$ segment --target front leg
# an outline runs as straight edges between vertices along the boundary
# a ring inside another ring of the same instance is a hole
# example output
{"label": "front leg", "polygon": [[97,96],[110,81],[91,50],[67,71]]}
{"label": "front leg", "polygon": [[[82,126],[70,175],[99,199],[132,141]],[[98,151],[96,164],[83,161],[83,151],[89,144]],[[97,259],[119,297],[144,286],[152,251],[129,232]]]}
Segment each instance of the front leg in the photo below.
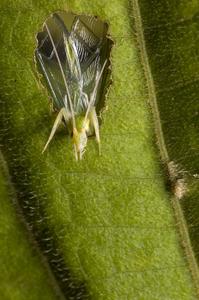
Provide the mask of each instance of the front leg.
{"label": "front leg", "polygon": [[43,153],[44,153],[52,139],[61,122],[63,119],[64,118],[67,123],[70,118],[70,115],[66,110],[65,108],[62,108],[59,112],[56,118],[52,129],[49,137],[42,152]]}

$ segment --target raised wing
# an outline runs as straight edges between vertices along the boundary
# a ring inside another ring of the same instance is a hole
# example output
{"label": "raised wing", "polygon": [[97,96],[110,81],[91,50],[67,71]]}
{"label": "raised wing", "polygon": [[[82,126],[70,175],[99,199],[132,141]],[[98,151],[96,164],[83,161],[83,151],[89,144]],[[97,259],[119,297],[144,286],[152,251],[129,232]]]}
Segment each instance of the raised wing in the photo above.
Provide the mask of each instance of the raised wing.
{"label": "raised wing", "polygon": [[[63,73],[58,62],[59,59],[69,91],[73,107],[75,114],[80,114],[86,111],[89,103],[89,100],[95,85],[96,77],[103,65],[106,58],[107,43],[106,45],[107,24],[102,22],[97,17],[77,16],[71,13],[61,12],[55,13],[46,21],[47,30],[44,25],[43,31],[37,35],[38,45],[35,54],[40,73],[44,76],[48,89],[52,95],[54,110],[60,110],[65,105],[70,112],[71,109],[65,84],[63,78]],[[55,48],[53,48],[52,41],[53,40]],[[49,36],[48,29],[50,33],[51,39]],[[96,102],[98,98],[96,95]]]}

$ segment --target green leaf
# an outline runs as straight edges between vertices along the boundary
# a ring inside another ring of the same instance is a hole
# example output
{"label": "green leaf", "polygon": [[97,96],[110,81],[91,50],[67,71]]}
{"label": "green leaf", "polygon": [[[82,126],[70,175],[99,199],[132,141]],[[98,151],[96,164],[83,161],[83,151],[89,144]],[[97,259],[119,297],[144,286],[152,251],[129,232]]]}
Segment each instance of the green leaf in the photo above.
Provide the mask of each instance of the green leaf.
{"label": "green leaf", "polygon": [[[180,203],[174,198],[173,205],[180,231],[183,245],[189,261],[189,265],[198,291],[199,276],[197,263],[199,258],[198,237],[199,216],[198,213],[199,179],[199,142],[198,133],[199,125],[198,118],[199,106],[198,97],[199,87],[198,82],[199,60],[199,41],[198,37],[199,29],[199,5],[198,1],[181,1],[179,3],[160,1],[155,2],[153,1],[141,0],[139,10],[143,35],[138,34],[138,38],[141,50],[141,55],[147,79],[151,104],[153,109],[157,138],[162,159],[167,166],[170,179]],[[137,1],[132,1],[134,7],[138,6]],[[188,234],[190,234],[190,244]]]}
{"label": "green leaf", "polygon": [[[30,242],[27,230],[24,225],[21,214],[16,202],[14,190],[10,182],[5,163],[2,156],[0,158],[0,165],[1,169],[0,176],[0,203],[1,207],[0,214],[0,263],[1,267],[0,278],[1,285],[0,286],[0,291],[1,299],[8,299],[23,300],[30,299],[32,300],[43,299],[49,300],[56,299],[55,287],[57,286],[53,282],[51,273],[46,264],[44,258],[40,255],[36,245]],[[19,213],[16,215],[15,209]],[[43,289],[45,293],[41,295]]]}
{"label": "green leaf", "polygon": [[[155,135],[153,117],[148,103],[151,95],[160,100],[158,89],[150,90],[161,81],[167,92],[172,82],[152,60],[148,59],[147,55],[158,60],[155,46],[164,48],[166,35],[161,35],[158,28],[166,28],[168,22],[173,22],[173,33],[178,32],[176,21],[182,16],[181,11],[192,16],[197,3],[193,1],[187,6],[185,2],[180,5],[172,6],[172,0],[167,1],[170,10],[165,12],[165,1],[132,1],[130,8],[127,0],[121,0],[67,1],[14,1],[1,1],[0,62],[0,74],[2,82],[0,90],[1,141],[3,153],[7,163],[18,201],[26,222],[32,232],[32,239],[38,244],[40,251],[47,261],[56,282],[56,287],[68,299],[183,299],[196,299],[195,290],[188,267],[186,252],[180,246],[179,237],[170,198],[173,199],[166,189],[163,170],[160,164],[160,156],[157,149]],[[45,155],[41,154],[55,117],[50,115],[48,96],[38,83],[33,57],[36,41],[35,36],[47,16],[58,9],[70,9],[77,13],[83,13],[97,15],[109,22],[111,35],[115,43],[112,53],[112,66],[113,82],[107,101],[108,109],[103,112],[103,122],[101,127],[102,147],[102,154],[99,158],[95,141],[91,139],[83,160],[79,164],[74,161],[70,139],[63,133],[57,134]],[[53,279],[46,274],[46,281],[43,285],[38,277],[37,288],[31,292],[34,300],[42,284],[40,299],[46,299],[43,286]],[[172,137],[169,130],[165,129],[166,144],[172,145]],[[16,265],[18,272],[24,273],[28,266],[21,266],[20,261]],[[188,246],[189,240],[184,229],[181,237]],[[12,275],[8,270],[4,270],[7,281],[12,279]],[[177,47],[173,49],[169,43],[170,54],[175,56]],[[175,72],[175,78],[181,80],[181,67],[179,73]],[[169,104],[164,113],[160,110],[167,120]],[[181,105],[175,106],[180,118]],[[2,261],[7,254],[0,250]],[[177,221],[185,225],[182,215]],[[146,29],[153,30],[154,36],[147,33]],[[44,275],[42,260],[39,268]],[[170,12],[173,20],[165,18]],[[13,248],[17,241],[13,235]],[[168,120],[172,120],[176,116],[170,115]],[[183,41],[179,46],[185,49]],[[175,211],[181,212],[179,205]],[[175,157],[171,155],[171,159],[176,161]]]}

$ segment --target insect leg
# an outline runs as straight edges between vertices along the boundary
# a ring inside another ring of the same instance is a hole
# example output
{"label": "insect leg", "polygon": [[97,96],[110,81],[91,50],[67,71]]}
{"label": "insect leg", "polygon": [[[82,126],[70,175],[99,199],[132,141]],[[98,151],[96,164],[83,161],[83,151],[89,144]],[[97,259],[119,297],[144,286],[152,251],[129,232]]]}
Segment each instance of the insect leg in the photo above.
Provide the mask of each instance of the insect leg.
{"label": "insect leg", "polygon": [[101,154],[100,139],[99,128],[99,124],[96,112],[95,107],[93,107],[90,113],[90,118],[92,126],[93,125],[96,137],[96,140],[98,144],[99,154]]}
{"label": "insect leg", "polygon": [[44,153],[53,137],[55,133],[61,122],[64,115],[64,112],[65,108],[62,108],[59,112],[56,118],[52,129],[49,137],[43,150],[42,153]]}
{"label": "insect leg", "polygon": [[97,75],[95,82],[95,85],[92,93],[90,99],[89,105],[88,105],[84,120],[84,122],[87,118],[89,113],[92,109],[93,106],[94,108],[96,96],[97,90],[99,83],[100,80],[106,64],[107,62],[107,58],[104,62],[104,63],[100,71]]}

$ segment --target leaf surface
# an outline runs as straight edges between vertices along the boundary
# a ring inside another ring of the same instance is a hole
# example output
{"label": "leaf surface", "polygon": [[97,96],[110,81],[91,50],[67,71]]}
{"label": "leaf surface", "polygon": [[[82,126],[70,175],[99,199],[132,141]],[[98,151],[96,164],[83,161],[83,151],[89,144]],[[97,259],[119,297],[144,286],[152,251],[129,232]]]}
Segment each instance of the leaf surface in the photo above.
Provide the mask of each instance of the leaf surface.
{"label": "leaf surface", "polygon": [[[26,221],[32,232],[32,239],[36,241],[47,261],[60,291],[68,299],[177,299],[196,299],[195,293],[184,251],[180,248],[179,237],[169,194],[166,189],[154,132],[154,124],[150,106],[146,69],[140,55],[140,46],[134,32],[145,35],[145,29],[141,25],[140,32],[132,25],[137,21],[138,12],[147,26],[153,21],[152,26],[159,28],[161,22],[164,29],[166,20],[162,19],[164,8],[164,1],[152,1],[150,6],[147,1],[141,1],[132,7],[128,1],[104,0],[86,1],[19,1],[1,1],[1,24],[0,39],[1,43],[0,72],[2,83],[0,88],[1,120],[1,140],[2,148],[16,192],[18,201]],[[115,43],[112,53],[112,66],[113,82],[107,101],[108,109],[103,114],[103,121],[101,126],[102,154],[99,158],[95,141],[91,139],[83,160],[78,164],[74,161],[70,139],[64,134],[64,130],[57,134],[45,156],[41,153],[55,117],[50,115],[48,96],[38,83],[33,57],[36,41],[35,37],[45,19],[50,13],[62,9],[69,9],[75,12],[97,15],[109,22],[111,35]],[[167,82],[169,78],[160,72],[159,77],[168,90]],[[154,31],[154,44],[160,47],[158,40],[162,36]],[[156,83],[154,67],[151,67],[152,75]],[[46,299],[43,291],[39,299]],[[146,48],[149,54],[156,50]],[[179,17],[174,13],[174,21]]]}

